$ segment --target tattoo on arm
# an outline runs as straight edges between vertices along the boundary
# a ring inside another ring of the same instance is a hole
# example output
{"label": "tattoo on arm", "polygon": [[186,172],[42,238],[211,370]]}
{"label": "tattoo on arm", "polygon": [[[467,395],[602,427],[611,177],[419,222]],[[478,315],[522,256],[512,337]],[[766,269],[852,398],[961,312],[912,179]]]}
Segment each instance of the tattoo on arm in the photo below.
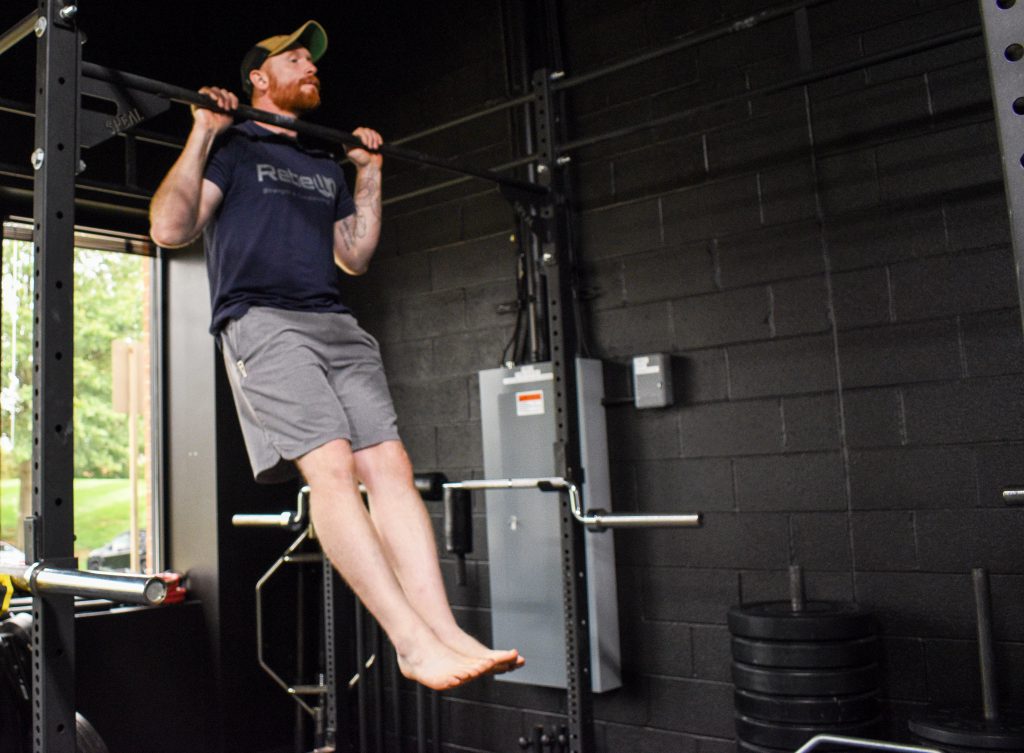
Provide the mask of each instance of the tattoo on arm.
{"label": "tattoo on arm", "polygon": [[342,220],[340,224],[339,231],[340,239],[345,250],[352,248],[356,241],[356,237],[354,232],[355,226],[355,215],[350,215]]}
{"label": "tattoo on arm", "polygon": [[371,222],[376,223],[380,221],[382,205],[379,179],[377,175],[361,175],[357,182],[354,200],[356,212],[343,219],[340,223],[338,236],[342,252],[347,252],[357,247],[359,243],[371,233]]}
{"label": "tattoo on arm", "polygon": [[357,210],[356,216],[357,222],[356,235],[360,238],[364,237],[368,231],[367,225],[371,216],[379,220],[381,213],[381,194],[377,176],[369,175],[360,180],[355,199]]}

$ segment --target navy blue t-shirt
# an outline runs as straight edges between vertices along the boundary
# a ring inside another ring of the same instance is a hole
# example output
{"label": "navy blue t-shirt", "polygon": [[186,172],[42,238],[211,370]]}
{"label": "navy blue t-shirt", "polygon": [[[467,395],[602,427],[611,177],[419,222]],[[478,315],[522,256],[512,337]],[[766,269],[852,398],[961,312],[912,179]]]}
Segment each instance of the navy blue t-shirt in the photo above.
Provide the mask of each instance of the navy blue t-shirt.
{"label": "navy blue t-shirt", "polygon": [[305,148],[295,140],[248,121],[230,128],[215,141],[204,175],[221,189],[225,197],[204,232],[212,306],[211,332],[217,334],[229,319],[239,318],[252,306],[266,306],[291,310],[339,312],[348,311],[342,302],[339,284],[340,271],[333,257],[334,222],[354,213],[355,207],[339,165],[327,153]]}

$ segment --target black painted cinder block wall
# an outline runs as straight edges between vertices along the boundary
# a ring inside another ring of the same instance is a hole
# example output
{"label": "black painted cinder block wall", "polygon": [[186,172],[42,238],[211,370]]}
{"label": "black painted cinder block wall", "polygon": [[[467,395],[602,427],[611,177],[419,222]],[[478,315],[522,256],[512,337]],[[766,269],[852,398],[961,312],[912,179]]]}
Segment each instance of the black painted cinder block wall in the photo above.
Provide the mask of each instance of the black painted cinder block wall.
{"label": "black painted cinder block wall", "polygon": [[[673,353],[677,367],[677,403],[669,409],[640,412],[625,404],[608,409],[615,505],[623,510],[706,512],[702,530],[627,532],[616,537],[626,687],[596,699],[597,747],[609,751],[726,751],[732,749],[733,725],[726,610],[735,603],[786,597],[788,565],[803,565],[810,598],[857,600],[878,613],[884,640],[886,710],[892,736],[905,737],[905,717],[927,702],[979,703],[969,567],[991,570],[1001,688],[1007,703],[1024,703],[1024,511],[1003,506],[998,490],[1024,478],[1024,349],[983,43],[979,35],[962,42],[768,96],[754,96],[576,152],[569,167],[578,219],[589,352],[607,361],[610,391],[625,393],[624,367],[634,353]],[[497,307],[515,298],[511,211],[494,189],[475,182],[387,206],[384,240],[371,272],[347,288],[359,316],[382,343],[406,442],[417,467],[463,478],[482,474],[476,371],[498,365],[514,321]],[[823,69],[980,23],[974,0],[833,0],[808,12],[809,46],[802,61],[794,19],[772,22],[589,84],[568,95],[573,139],[646,121],[797,76],[806,64]],[[437,20],[439,53],[413,66],[396,96],[375,104],[378,122],[396,136],[416,131],[506,95],[500,6],[495,3],[457,3],[458,25]],[[565,0],[561,6],[568,74],[580,73],[773,5],[753,0]],[[512,752],[534,723],[556,724],[561,693],[484,681],[445,695],[442,736],[446,749]],[[508,160],[518,135],[502,115],[416,142],[417,148],[492,165]],[[489,632],[486,542],[478,535],[466,588],[448,583],[461,620],[485,637]],[[389,162],[385,195],[395,196],[444,177]]]}

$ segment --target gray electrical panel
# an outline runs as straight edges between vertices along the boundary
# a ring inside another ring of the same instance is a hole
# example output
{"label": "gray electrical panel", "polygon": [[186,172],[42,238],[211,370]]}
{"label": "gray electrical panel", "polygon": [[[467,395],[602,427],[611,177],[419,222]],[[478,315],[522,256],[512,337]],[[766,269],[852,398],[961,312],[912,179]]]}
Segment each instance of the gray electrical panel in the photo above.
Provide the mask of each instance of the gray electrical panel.
{"label": "gray electrical panel", "polygon": [[[494,647],[517,647],[528,663],[519,671],[495,676],[497,681],[566,688],[565,635],[560,534],[560,500],[557,494],[532,489],[485,491],[493,640]],[[494,479],[556,476],[554,449],[556,438],[554,378],[550,362],[490,370],[479,372],[485,478]],[[593,692],[604,692],[621,686],[619,634],[613,532],[585,533]],[[601,362],[590,359],[577,359],[582,465],[584,469],[583,500],[585,509],[611,510],[606,423],[602,402],[604,395]]]}

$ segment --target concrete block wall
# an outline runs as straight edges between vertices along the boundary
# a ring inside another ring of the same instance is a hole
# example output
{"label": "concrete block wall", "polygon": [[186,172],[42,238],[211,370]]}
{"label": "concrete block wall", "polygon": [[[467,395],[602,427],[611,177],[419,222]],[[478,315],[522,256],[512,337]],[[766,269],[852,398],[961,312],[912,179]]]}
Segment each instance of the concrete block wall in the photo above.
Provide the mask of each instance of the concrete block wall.
{"label": "concrete block wall", "polygon": [[[610,469],[619,510],[706,512],[703,530],[630,532],[617,536],[625,688],[595,699],[599,751],[731,751],[733,727],[726,610],[735,603],[786,597],[788,565],[803,565],[810,598],[856,600],[877,612],[883,635],[886,710],[892,736],[905,736],[905,717],[928,702],[979,703],[969,568],[990,568],[1002,689],[1007,703],[1024,702],[1024,512],[1001,503],[1000,487],[1024,480],[1024,344],[982,39],[978,37],[776,94],[750,97],[575,152],[569,170],[578,217],[589,350],[606,361],[611,394],[626,392],[625,366],[633,354],[660,351],[674,355],[678,402],[669,409],[640,412],[625,404],[609,408]],[[515,299],[512,213],[495,189],[475,182],[388,206],[383,244],[371,271],[347,287],[359,318],[381,341],[406,442],[418,468],[464,477],[481,475],[476,371],[497,365],[515,322],[499,306]],[[571,139],[665,116],[799,75],[801,63],[796,25],[789,17],[587,84],[568,95]],[[580,73],[772,5],[754,0],[566,0],[561,5],[568,74]],[[407,92],[380,106],[380,118],[399,133],[415,131],[504,96],[497,3],[462,4],[474,39],[448,38],[446,55],[411,73]],[[807,12],[812,67],[832,66],[980,23],[974,0],[834,0]],[[448,750],[508,752],[536,723],[554,725],[565,701],[559,692],[484,681],[444,696],[442,738]],[[509,159],[517,133],[498,115],[415,144],[418,148],[490,165]],[[466,587],[455,587],[452,560],[443,563],[460,620],[485,637],[489,634],[486,542],[478,535]],[[385,195],[394,196],[445,176],[389,163]]]}

